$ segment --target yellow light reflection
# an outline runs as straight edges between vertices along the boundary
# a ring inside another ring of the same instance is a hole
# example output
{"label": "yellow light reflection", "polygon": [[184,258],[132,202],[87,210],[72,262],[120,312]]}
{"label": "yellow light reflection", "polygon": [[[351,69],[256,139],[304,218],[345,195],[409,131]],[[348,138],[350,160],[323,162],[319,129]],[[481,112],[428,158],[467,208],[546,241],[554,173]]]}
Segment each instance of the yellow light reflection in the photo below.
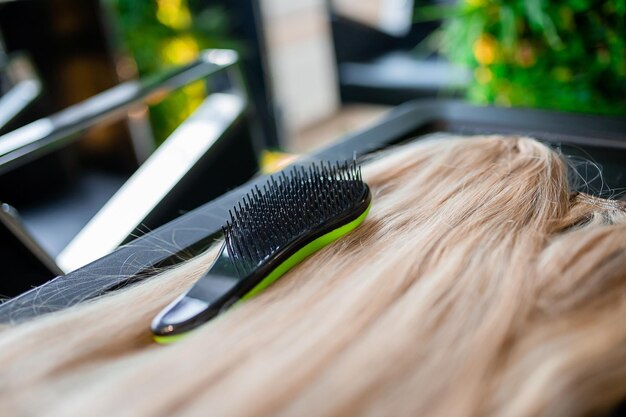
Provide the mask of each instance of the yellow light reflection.
{"label": "yellow light reflection", "polygon": [[186,29],[191,26],[191,15],[185,0],[157,0],[157,12],[156,17],[162,24],[176,30]]}
{"label": "yellow light reflection", "polygon": [[196,40],[191,35],[182,35],[165,41],[162,48],[161,53],[163,58],[166,63],[177,65],[182,65],[191,62],[198,56],[199,50],[199,46]]}
{"label": "yellow light reflection", "polygon": [[495,61],[496,55],[497,46],[497,42],[494,37],[488,34],[482,34],[476,41],[473,46],[473,51],[475,57],[479,64],[486,65],[490,65]]}

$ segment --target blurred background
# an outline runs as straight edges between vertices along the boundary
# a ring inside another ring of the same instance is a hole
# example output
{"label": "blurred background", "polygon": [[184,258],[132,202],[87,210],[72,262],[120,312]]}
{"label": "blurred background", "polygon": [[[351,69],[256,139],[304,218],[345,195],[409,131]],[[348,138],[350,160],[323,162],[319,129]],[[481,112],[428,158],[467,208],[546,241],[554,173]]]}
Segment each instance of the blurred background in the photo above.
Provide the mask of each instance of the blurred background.
{"label": "blurred background", "polygon": [[557,2],[545,0],[182,0],[1,0],[0,7],[0,213],[3,262],[28,279],[14,288],[0,288],[0,295],[12,296],[55,275],[74,269],[242,183],[260,171],[270,171],[296,154],[311,151],[380,120],[392,107],[417,98],[455,98],[482,105],[515,106],[618,116],[626,116],[626,1],[566,0]]}

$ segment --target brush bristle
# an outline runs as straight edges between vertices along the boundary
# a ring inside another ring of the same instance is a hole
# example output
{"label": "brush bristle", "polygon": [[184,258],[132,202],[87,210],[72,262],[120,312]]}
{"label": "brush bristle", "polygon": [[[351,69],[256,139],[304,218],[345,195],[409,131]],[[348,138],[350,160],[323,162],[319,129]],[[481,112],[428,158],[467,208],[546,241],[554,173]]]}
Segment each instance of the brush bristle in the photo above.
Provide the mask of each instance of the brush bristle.
{"label": "brush bristle", "polygon": [[362,180],[360,167],[354,162],[341,164],[313,163],[308,168],[297,167],[270,177],[266,184],[261,187],[255,186],[230,212],[230,219],[224,228],[225,239],[229,253],[240,273],[246,274],[283,247],[304,234],[318,228],[330,220],[351,211],[362,197],[366,186]]}

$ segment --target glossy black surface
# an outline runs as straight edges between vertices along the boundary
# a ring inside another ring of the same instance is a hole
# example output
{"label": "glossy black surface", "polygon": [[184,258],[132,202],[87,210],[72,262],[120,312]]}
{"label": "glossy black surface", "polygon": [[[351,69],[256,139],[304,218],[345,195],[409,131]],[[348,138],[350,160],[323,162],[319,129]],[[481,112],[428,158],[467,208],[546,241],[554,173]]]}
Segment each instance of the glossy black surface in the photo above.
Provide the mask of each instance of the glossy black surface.
{"label": "glossy black surface", "polygon": [[130,81],[123,83],[48,117],[30,123],[0,137],[0,173],[6,172],[52,151],[77,138],[76,134],[81,132],[99,122],[114,120],[125,114],[135,103],[157,101],[171,91],[197,80],[205,78],[217,72],[234,66],[237,61],[237,53],[231,50],[208,50],[202,52],[196,61],[161,75],[157,75],[141,81]]}
{"label": "glossy black surface", "polygon": [[[371,200],[371,194],[368,186],[359,180],[360,195],[351,201],[346,201],[346,205],[339,206],[341,211],[328,213],[330,216],[299,230],[286,240],[273,242],[271,254],[256,259],[254,268],[242,269],[240,263],[243,262],[232,253],[232,246],[223,244],[220,253],[207,273],[203,275],[185,295],[171,304],[155,318],[152,324],[153,334],[160,336],[171,336],[183,333],[193,329],[211,319],[248,293],[268,275],[297,251],[319,237],[356,219],[368,208]],[[248,225],[244,232],[249,233],[246,250],[254,250],[253,245],[261,242],[254,242],[260,238],[255,230]],[[286,221],[275,214],[275,222]],[[290,220],[295,224],[299,219],[294,218]],[[293,201],[297,204],[305,202]],[[286,217],[293,217],[292,213]],[[272,226],[278,227],[279,223]],[[303,201],[305,196],[301,196]]]}

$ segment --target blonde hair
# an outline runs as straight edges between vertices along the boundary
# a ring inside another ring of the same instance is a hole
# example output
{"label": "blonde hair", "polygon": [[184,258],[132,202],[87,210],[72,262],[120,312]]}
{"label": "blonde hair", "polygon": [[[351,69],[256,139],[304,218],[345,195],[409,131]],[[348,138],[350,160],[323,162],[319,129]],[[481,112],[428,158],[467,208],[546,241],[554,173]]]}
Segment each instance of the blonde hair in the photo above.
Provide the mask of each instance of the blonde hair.
{"label": "blonde hair", "polygon": [[309,258],[261,295],[227,312],[173,345],[161,346],[152,343],[148,325],[153,316],[205,270],[215,252],[198,257],[181,267],[111,295],[0,332],[0,411],[1,415],[93,416],[347,416],[580,416],[610,411],[626,394],[626,327],[621,321],[626,315],[626,214],[623,203],[569,192],[565,162],[556,152],[530,138],[488,137],[432,139],[405,146],[367,163],[363,172],[373,192],[372,212],[360,228]]}

